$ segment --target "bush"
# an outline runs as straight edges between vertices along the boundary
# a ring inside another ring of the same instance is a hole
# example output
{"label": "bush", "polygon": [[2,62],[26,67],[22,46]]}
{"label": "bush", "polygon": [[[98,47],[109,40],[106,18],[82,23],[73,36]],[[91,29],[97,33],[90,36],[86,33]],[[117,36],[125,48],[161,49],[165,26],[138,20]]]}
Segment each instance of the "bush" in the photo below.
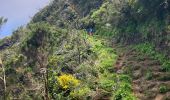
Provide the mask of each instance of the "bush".
{"label": "bush", "polygon": [[147,80],[151,80],[153,77],[153,75],[151,71],[149,69],[146,74],[146,78]]}
{"label": "bush", "polygon": [[163,71],[170,71],[170,62],[168,61],[167,61],[163,63],[162,68]]}
{"label": "bush", "polygon": [[132,93],[132,90],[130,84],[126,83],[122,83],[121,85],[120,83],[120,87],[116,92],[113,98],[115,99],[113,100],[136,100],[136,98],[132,95],[131,91]]}
{"label": "bush", "polygon": [[71,98],[78,100],[82,100],[88,97],[88,95],[90,92],[91,91],[89,87],[85,86],[86,87],[82,87],[74,90],[70,93]]}
{"label": "bush", "polygon": [[105,13],[107,12],[106,6],[107,8],[107,3],[104,3],[99,9],[99,10],[93,12],[93,14],[91,16],[92,19],[96,20],[96,22],[100,22],[101,16]]}
{"label": "bush", "polygon": [[80,83],[79,80],[78,80],[74,77],[72,75],[64,74],[58,77],[57,78],[58,81],[60,86],[64,89],[68,89],[77,87]]}
{"label": "bush", "polygon": [[161,85],[159,89],[160,94],[161,93],[165,93],[169,91],[167,90],[169,90],[167,86],[163,85]]}
{"label": "bush", "polygon": [[132,80],[129,76],[125,75],[120,75],[119,78],[120,81],[123,82],[131,83],[132,81]]}
{"label": "bush", "polygon": [[106,79],[108,78],[104,78],[100,80],[99,85],[101,88],[107,91],[113,91],[115,84],[114,80]]}
{"label": "bush", "polygon": [[166,57],[165,54],[159,52],[154,49],[155,48],[152,44],[148,43],[144,43],[144,44],[137,45],[135,48],[137,51],[143,54],[146,54],[147,56],[151,56],[149,57],[160,62],[162,67],[162,70],[165,71],[170,71],[170,67],[169,58]]}

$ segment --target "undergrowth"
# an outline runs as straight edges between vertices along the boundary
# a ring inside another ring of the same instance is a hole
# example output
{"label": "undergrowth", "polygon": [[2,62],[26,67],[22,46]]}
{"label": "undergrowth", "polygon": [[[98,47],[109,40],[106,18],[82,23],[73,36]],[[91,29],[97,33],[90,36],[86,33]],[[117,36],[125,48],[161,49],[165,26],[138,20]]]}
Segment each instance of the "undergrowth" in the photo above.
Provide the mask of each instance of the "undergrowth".
{"label": "undergrowth", "polygon": [[165,55],[164,54],[159,52],[154,49],[154,45],[153,45],[149,43],[142,43],[144,44],[140,44],[135,46],[135,50],[136,50],[141,53],[146,55],[155,60],[158,60],[162,67],[162,70],[165,71],[170,71],[170,62],[169,58],[165,57],[167,56]]}
{"label": "undergrowth", "polygon": [[98,77],[99,83],[98,81],[99,88],[100,88],[111,94],[108,95],[111,95],[111,100],[134,100],[136,99],[132,93],[131,81],[132,79],[127,75],[121,74],[117,74],[113,71],[115,63],[116,63],[117,55],[115,53],[113,48],[108,46],[105,39],[103,39],[97,36],[92,36],[94,37],[88,37],[88,40],[92,46],[91,48],[93,52],[95,52],[98,58],[97,57],[95,65],[99,70]]}

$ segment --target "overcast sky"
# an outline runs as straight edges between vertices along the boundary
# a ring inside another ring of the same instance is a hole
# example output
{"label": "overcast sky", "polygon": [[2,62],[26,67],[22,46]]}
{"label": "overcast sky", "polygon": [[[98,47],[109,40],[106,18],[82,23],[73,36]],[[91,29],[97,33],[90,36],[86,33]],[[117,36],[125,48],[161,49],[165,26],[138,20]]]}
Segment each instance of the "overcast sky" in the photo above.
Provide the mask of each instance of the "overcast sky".
{"label": "overcast sky", "polygon": [[0,31],[0,38],[5,38],[3,37],[11,35],[12,31],[14,31],[18,27],[22,25],[24,25],[29,22],[31,17],[42,8],[46,6],[49,2],[51,0],[0,0],[0,16],[2,16],[8,19],[8,22],[4,25],[3,26],[1,30]]}

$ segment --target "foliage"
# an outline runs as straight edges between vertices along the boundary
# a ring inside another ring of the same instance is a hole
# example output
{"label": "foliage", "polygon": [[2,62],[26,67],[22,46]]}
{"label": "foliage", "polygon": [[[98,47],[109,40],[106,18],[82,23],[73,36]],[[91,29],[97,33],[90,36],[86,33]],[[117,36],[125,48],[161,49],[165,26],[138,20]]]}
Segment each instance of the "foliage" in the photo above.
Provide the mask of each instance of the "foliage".
{"label": "foliage", "polygon": [[98,54],[98,58],[101,58],[96,62],[98,62],[97,65],[98,66],[100,71],[102,71],[102,72],[106,70],[109,71],[111,68],[112,70],[112,67],[114,63],[114,61],[113,61],[116,57],[116,55],[112,52],[114,52],[112,48],[108,47],[106,47],[106,46],[102,40],[97,39],[93,38],[95,39],[91,38],[88,38],[90,39],[87,41],[91,42],[89,43],[92,44],[92,48],[91,48],[94,53],[95,51],[97,56]]}
{"label": "foliage", "polygon": [[159,92],[161,93],[165,93],[169,91],[169,88],[165,85],[161,85],[159,88]]}
{"label": "foliage", "polygon": [[[56,48],[58,44],[55,44],[59,42],[60,42],[62,37],[64,36],[66,32],[65,30],[61,30],[56,28],[55,27],[50,25],[47,23],[42,22],[40,23],[30,24],[28,27],[30,30],[27,37],[23,43],[22,46],[22,53],[26,56],[28,60],[30,60],[31,63],[32,61],[31,65],[35,64],[38,59],[38,56],[43,55],[45,55],[45,53],[49,53],[46,55],[52,54],[54,49]],[[63,33],[62,35],[60,34]]]}
{"label": "foliage", "polygon": [[108,77],[101,77],[99,81],[99,84],[100,88],[101,88],[109,92],[113,91],[114,88],[116,84],[114,80],[112,79],[114,79],[116,75],[114,76],[113,77],[109,79]]}
{"label": "foliage", "polygon": [[[107,0],[99,7],[101,8],[92,11],[92,14],[83,19],[84,20],[85,18],[85,22],[89,22],[87,21],[92,20],[96,23],[96,34],[103,36],[114,36],[117,41],[117,42],[130,43],[137,43],[145,41],[151,41],[158,46],[160,42],[163,41],[164,34],[160,34],[166,31],[166,27],[168,24],[168,20],[167,22],[169,12],[168,7],[169,3],[165,0],[160,0],[154,1],[148,0],[150,1],[142,0],[129,0],[123,1],[125,0],[115,1],[107,1]],[[108,25],[110,26],[108,28],[107,24]],[[147,4],[149,3],[150,5]]]}
{"label": "foliage", "polygon": [[48,60],[49,64],[47,65],[52,66],[57,66],[58,57],[53,55],[54,56],[50,56],[49,58],[49,62]]}
{"label": "foliage", "polygon": [[170,71],[170,63],[168,59],[167,61],[163,62],[162,66],[162,70],[165,71]]}
{"label": "foliage", "polygon": [[88,16],[93,9],[96,9],[100,7],[104,0],[80,0],[72,0],[66,1],[62,0],[58,1],[59,0],[53,0],[51,3],[39,12],[33,17],[32,22],[33,23],[45,21],[51,23],[49,24],[55,25],[62,28],[71,27],[76,27],[76,23],[78,23],[74,21],[76,21],[80,18],[84,18],[82,17]]}
{"label": "foliage", "polygon": [[[128,42],[129,40],[126,39],[133,39],[138,38],[138,41],[143,41],[152,40],[158,36],[160,31],[161,33],[165,27],[165,22],[167,15],[167,11],[166,7],[163,7],[167,5],[166,4],[165,1],[160,0],[154,1],[149,0],[151,1],[142,0],[144,1],[138,0],[132,0],[128,2],[130,3],[125,4],[124,8],[123,6],[120,12],[121,12],[122,17],[119,21],[118,30],[120,30],[118,34],[118,36],[123,36],[123,41]],[[135,36],[135,33],[136,34],[139,34],[139,36]],[[147,4],[149,3],[150,5]],[[131,40],[129,41],[131,42]],[[134,42],[136,42],[135,40]],[[165,2],[165,5],[164,4]]]}
{"label": "foliage", "polygon": [[154,49],[154,45],[153,45],[149,43],[145,43],[137,45],[135,47],[136,50],[142,53],[147,55],[153,59],[157,60],[161,63],[162,69],[162,70],[166,71],[170,71],[169,57],[168,59],[165,55],[165,54],[159,52]]}
{"label": "foliage", "polygon": [[58,77],[57,78],[58,81],[60,85],[63,89],[67,89],[74,88],[80,84],[80,81],[76,79],[76,78],[71,75],[64,74]]}
{"label": "foliage", "polygon": [[105,2],[107,3],[102,4],[102,6],[96,11],[92,13],[91,17],[93,20],[94,18],[96,22],[99,22],[101,20],[99,19],[103,17],[99,17],[103,15],[103,13],[105,13],[107,9],[106,10],[107,4],[109,2]]}
{"label": "foliage", "polygon": [[[98,82],[99,88],[100,88],[110,93],[111,93],[113,99],[115,100],[121,100],[121,99],[130,100],[136,100],[136,99],[132,94],[131,81],[132,81],[130,77],[126,75],[118,75],[113,73],[112,68],[113,70],[113,65],[115,64],[117,56],[112,48],[107,46],[105,41],[102,41],[102,39],[94,37],[89,37],[88,40],[92,46],[92,51],[96,53],[97,56],[98,54],[98,58],[95,64],[99,69],[99,78]],[[119,99],[119,96],[121,98]]]}
{"label": "foliage", "polygon": [[[32,89],[33,87],[42,86],[41,75],[35,69],[39,67],[37,63],[39,55],[44,55],[48,53],[47,59],[41,57],[47,61],[42,60],[42,64],[45,62],[48,68],[49,66],[48,73],[49,91],[52,99],[66,100],[71,99],[76,99],[80,100],[89,98],[97,94],[100,98],[107,96],[114,100],[134,100],[136,99],[132,93],[132,88],[131,86],[132,80],[128,75],[122,74],[116,74],[113,69],[116,61],[117,56],[112,47],[108,45],[109,38],[115,37],[119,42],[134,43],[149,41],[145,43],[137,45],[135,48],[139,53],[145,54],[160,62],[163,70],[168,71],[170,70],[170,66],[169,59],[163,54],[154,50],[155,46],[149,42],[151,41],[157,45],[161,45],[160,42],[167,39],[164,31],[167,24],[169,11],[166,7],[167,2],[160,0],[152,1],[154,0],[67,0],[67,2],[63,0],[54,0],[52,3],[43,9],[33,17],[31,23],[27,25],[26,29],[22,28],[15,31],[13,36],[9,39],[15,41],[14,45],[1,53],[5,59],[5,63],[9,84],[9,88],[20,80],[21,76],[30,78],[28,84],[22,84],[24,86]],[[96,25],[95,29],[97,34],[93,36],[89,36],[83,31],[73,29],[81,26],[81,20],[88,24],[89,21],[94,21]],[[26,92],[21,95],[27,97],[25,93],[30,92],[35,91],[35,93],[42,92],[43,89],[35,90],[23,89]],[[160,92],[163,93],[168,89],[164,86],[160,86]],[[146,77],[148,80],[152,77],[151,71],[148,71]],[[101,93],[97,93],[99,89],[110,95],[104,95]],[[28,93],[29,95],[36,96],[34,93]],[[11,73],[18,74],[10,79],[13,74]],[[0,23],[6,21],[1,18]],[[0,41],[0,45],[5,43],[4,41]],[[16,44],[17,41],[20,44]],[[65,73],[67,74],[60,74]]]}
{"label": "foliage", "polygon": [[7,19],[6,19],[2,17],[0,17],[0,29],[2,25],[7,22]]}
{"label": "foliage", "polygon": [[153,75],[151,71],[149,69],[146,74],[146,78],[147,80],[151,80],[153,77]]}
{"label": "foliage", "polygon": [[131,93],[132,89],[131,91],[131,86],[130,85],[126,83],[122,83],[120,86],[120,87],[116,93],[115,92],[114,99],[117,100],[136,100],[136,99]]}
{"label": "foliage", "polygon": [[73,90],[70,94],[71,98],[78,100],[82,99],[80,100],[82,100],[86,98],[87,98],[87,97],[90,93],[91,91],[89,87],[85,86],[83,87],[81,87]]}

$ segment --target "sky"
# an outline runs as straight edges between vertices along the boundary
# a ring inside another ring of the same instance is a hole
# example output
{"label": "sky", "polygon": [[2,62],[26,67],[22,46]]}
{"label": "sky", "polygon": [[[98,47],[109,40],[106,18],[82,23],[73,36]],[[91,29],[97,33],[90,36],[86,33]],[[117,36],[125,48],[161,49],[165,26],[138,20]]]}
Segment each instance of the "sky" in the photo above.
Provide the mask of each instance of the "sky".
{"label": "sky", "polygon": [[31,17],[41,9],[47,5],[49,4],[50,0],[0,0],[0,17],[3,17],[8,19],[7,23],[3,25],[1,29],[0,30],[0,38],[3,38],[12,34],[12,32],[18,28],[19,26],[26,25],[31,19]]}

